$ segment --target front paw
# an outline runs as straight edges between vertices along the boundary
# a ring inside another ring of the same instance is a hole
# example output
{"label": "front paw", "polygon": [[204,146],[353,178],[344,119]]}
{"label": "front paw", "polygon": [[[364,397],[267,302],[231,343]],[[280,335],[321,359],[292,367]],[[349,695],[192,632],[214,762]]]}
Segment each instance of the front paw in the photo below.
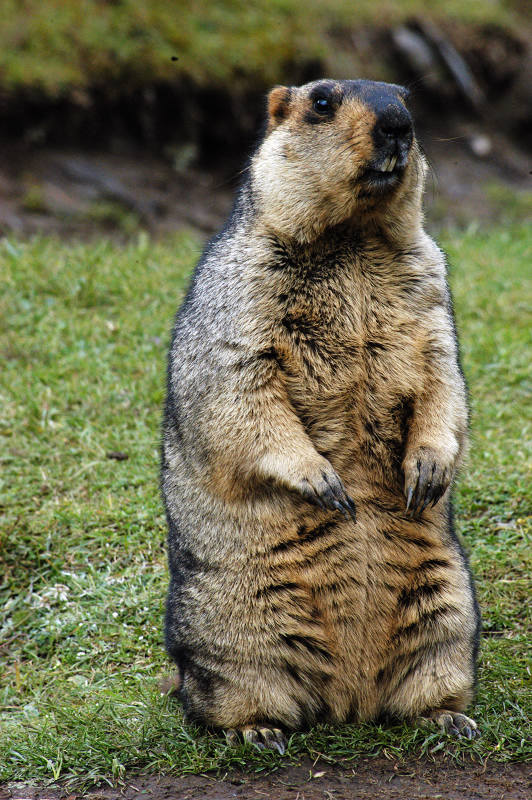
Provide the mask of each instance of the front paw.
{"label": "front paw", "polygon": [[423,446],[416,449],[406,457],[403,466],[405,479],[404,488],[406,499],[406,510],[412,516],[420,515],[429,504],[435,505],[441,498],[449,486],[454,472],[454,458],[447,456],[441,451],[428,447]]}
{"label": "front paw", "polygon": [[340,478],[326,458],[322,458],[319,464],[310,469],[305,470],[304,477],[299,479],[297,489],[306,499],[322,508],[339,511],[347,519],[356,520],[356,510],[354,502],[347,493]]}

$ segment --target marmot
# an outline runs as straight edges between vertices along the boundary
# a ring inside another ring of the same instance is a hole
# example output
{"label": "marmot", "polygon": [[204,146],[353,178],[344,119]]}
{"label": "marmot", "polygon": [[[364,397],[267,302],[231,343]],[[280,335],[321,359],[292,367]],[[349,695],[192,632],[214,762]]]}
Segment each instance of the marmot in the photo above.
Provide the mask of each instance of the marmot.
{"label": "marmot", "polygon": [[415,138],[403,87],[363,80],[322,80],[299,87],[276,87],[269,93],[267,124],[226,227],[207,246],[176,319],[169,357],[167,402],[163,427],[162,489],[167,512],[170,578],[166,617],[166,648],[179,667],[179,693],[187,718],[209,727],[241,732],[248,742],[285,751],[284,734],[321,721],[335,723],[391,717],[435,719],[447,731],[473,737],[477,724],[462,713],[473,695],[480,618],[466,558],[453,530],[450,487],[466,446],[468,414],[443,253],[423,230],[421,202],[426,163]]}

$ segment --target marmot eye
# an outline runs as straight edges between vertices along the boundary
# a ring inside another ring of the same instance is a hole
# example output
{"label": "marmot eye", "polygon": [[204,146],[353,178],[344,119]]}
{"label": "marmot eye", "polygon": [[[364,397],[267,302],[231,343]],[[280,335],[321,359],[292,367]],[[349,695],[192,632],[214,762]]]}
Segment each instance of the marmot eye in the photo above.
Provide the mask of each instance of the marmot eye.
{"label": "marmot eye", "polygon": [[313,107],[315,111],[319,114],[326,114],[330,111],[331,107],[330,102],[325,98],[319,98],[314,100]]}

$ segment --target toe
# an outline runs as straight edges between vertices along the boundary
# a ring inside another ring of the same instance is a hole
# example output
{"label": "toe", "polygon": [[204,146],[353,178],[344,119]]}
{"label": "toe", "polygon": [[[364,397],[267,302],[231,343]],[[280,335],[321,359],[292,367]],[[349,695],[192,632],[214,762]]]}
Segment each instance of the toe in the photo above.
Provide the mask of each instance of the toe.
{"label": "toe", "polygon": [[250,744],[255,747],[259,750],[262,751],[266,749],[266,745],[263,743],[262,738],[258,730],[253,728],[244,728],[242,731],[243,738],[245,743]]}
{"label": "toe", "polygon": [[233,746],[240,744],[240,740],[239,738],[238,731],[234,729],[229,729],[225,731],[225,738],[228,745]]}
{"label": "toe", "polygon": [[267,748],[278,751],[282,756],[286,750],[286,740],[281,730],[277,729],[261,728],[260,733]]}
{"label": "toe", "polygon": [[476,722],[472,719],[461,713],[453,713],[453,718],[454,724],[458,729],[461,735],[463,735],[470,739],[480,735]]}

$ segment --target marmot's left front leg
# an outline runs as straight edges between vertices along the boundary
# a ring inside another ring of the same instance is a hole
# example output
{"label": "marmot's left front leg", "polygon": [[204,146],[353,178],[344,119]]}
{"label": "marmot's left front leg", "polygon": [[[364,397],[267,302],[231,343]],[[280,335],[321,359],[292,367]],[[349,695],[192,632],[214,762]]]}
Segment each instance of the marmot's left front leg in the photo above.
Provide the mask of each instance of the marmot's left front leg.
{"label": "marmot's left front leg", "polygon": [[451,320],[447,319],[448,325],[440,331],[431,333],[430,340],[424,351],[427,364],[424,390],[415,400],[403,465],[406,508],[413,515],[421,514],[429,504],[435,505],[448,489],[463,455],[467,438],[467,425],[468,419],[465,384],[458,362],[455,342]]}
{"label": "marmot's left front leg", "polygon": [[409,448],[403,464],[405,480],[404,491],[406,498],[406,510],[413,516],[421,514],[429,504],[435,505],[445,493],[451,482],[455,471],[458,453],[458,446],[431,446],[427,444],[422,444],[415,448]]}

